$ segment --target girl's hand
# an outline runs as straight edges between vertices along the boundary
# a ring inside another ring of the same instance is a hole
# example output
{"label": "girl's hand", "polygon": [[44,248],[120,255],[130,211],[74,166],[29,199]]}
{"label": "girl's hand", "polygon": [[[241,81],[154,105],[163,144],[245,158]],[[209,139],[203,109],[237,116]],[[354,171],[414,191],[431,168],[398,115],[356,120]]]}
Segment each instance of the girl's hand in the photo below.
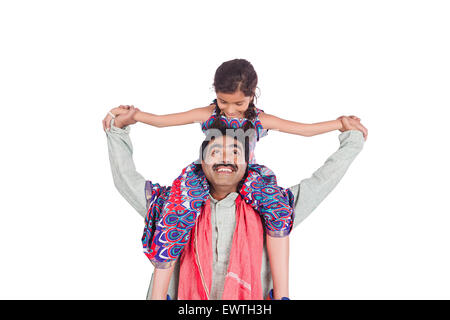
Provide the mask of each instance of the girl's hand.
{"label": "girl's hand", "polygon": [[342,132],[350,130],[358,130],[362,132],[365,140],[367,140],[368,135],[368,131],[360,122],[361,119],[353,115],[351,116],[342,116],[336,119],[341,121],[342,125],[341,129],[338,130]]}
{"label": "girl's hand", "polygon": [[[119,107],[111,109],[110,112],[111,113],[116,117],[119,115],[127,113],[131,107],[135,108],[134,107],[133,105],[120,105]],[[105,131],[110,129],[110,123],[113,117],[108,113],[105,117],[102,122],[103,124],[103,130]],[[116,125],[116,121],[114,121],[115,126]]]}

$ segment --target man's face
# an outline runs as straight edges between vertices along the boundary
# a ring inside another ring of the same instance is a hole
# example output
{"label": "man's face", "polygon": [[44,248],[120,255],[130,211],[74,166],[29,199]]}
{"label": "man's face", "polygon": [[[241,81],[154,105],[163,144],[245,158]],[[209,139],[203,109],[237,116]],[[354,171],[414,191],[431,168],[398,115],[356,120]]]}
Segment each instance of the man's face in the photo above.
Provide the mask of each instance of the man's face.
{"label": "man's face", "polygon": [[235,192],[239,183],[244,176],[248,164],[245,161],[245,150],[243,145],[239,140],[227,135],[223,135],[210,141],[205,149],[202,164],[202,168],[205,175],[210,184],[213,188],[225,190],[229,188],[229,192]]}

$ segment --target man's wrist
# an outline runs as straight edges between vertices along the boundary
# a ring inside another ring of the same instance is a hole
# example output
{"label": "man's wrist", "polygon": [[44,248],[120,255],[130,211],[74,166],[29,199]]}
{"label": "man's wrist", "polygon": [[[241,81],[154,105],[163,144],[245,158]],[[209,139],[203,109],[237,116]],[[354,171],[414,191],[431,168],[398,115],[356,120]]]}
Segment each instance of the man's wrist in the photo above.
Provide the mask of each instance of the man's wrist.
{"label": "man's wrist", "polygon": [[124,125],[121,121],[116,118],[115,118],[113,122],[113,125],[117,128],[121,129],[125,126]]}
{"label": "man's wrist", "polygon": [[357,144],[364,145],[365,139],[364,141],[363,133],[360,131],[356,129],[348,129],[344,131],[339,135],[339,139],[341,144],[345,141],[349,142],[353,144],[355,143]]}
{"label": "man's wrist", "polygon": [[110,123],[110,132],[115,133],[129,133],[130,129],[130,126],[124,125],[120,123],[120,120],[117,124],[116,121],[118,119],[112,119]]}

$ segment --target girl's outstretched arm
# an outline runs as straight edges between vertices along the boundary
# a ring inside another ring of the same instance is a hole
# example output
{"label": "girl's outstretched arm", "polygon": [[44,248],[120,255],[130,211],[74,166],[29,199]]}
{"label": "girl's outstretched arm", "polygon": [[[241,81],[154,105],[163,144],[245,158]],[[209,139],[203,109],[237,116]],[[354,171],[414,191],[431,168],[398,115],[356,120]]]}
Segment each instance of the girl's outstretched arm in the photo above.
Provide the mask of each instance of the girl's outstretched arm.
{"label": "girl's outstretched arm", "polygon": [[202,122],[207,120],[212,113],[215,105],[209,105],[211,106],[197,108],[187,111],[183,112],[164,115],[158,115],[141,111],[137,111],[134,116],[134,119],[139,122],[141,122],[157,127],[164,127],[182,125],[198,122]]}
{"label": "girl's outstretched arm", "polygon": [[259,118],[264,129],[278,130],[282,132],[300,135],[308,137],[324,133],[336,130],[340,130],[342,127],[342,123],[340,119],[310,124],[301,123],[287,120],[268,114],[261,112]]}

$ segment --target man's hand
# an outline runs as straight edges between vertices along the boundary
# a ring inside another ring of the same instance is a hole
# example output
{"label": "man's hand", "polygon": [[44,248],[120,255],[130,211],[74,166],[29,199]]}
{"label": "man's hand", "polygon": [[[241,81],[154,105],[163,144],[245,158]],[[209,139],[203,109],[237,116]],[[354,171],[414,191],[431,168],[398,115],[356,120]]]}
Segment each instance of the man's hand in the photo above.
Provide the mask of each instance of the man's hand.
{"label": "man's hand", "polygon": [[116,117],[114,121],[114,126],[121,128],[128,125],[134,124],[137,122],[134,117],[136,112],[140,111],[139,109],[134,107],[135,106],[130,106],[127,113],[124,113],[117,116]]}
{"label": "man's hand", "polygon": [[362,132],[365,140],[367,140],[368,135],[368,131],[360,122],[361,119],[357,117],[352,115],[353,116],[342,116],[336,119],[340,120],[342,124],[342,128],[338,130],[342,132],[344,132],[350,130],[358,130]]}
{"label": "man's hand", "polygon": [[[140,110],[132,105],[121,105],[120,107],[114,108],[110,111],[115,117],[114,126],[121,128],[127,125],[136,123],[137,122],[134,118],[135,113]],[[110,129],[110,124],[113,117],[108,113],[102,122],[103,124],[103,128],[105,131]]]}

